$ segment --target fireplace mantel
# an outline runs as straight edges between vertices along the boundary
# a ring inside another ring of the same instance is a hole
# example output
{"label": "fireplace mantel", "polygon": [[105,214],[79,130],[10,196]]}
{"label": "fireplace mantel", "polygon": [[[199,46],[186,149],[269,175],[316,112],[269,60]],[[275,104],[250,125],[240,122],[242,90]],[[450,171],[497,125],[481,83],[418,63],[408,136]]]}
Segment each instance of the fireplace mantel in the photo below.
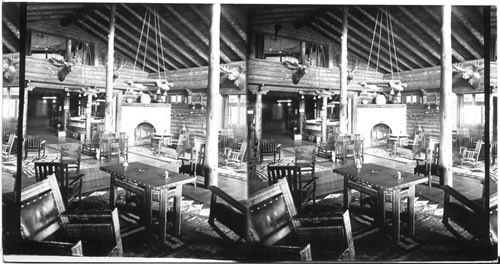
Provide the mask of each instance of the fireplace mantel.
{"label": "fireplace mantel", "polygon": [[373,104],[359,104],[356,110],[357,114],[356,130],[355,133],[359,133],[365,139],[364,143],[366,147],[372,146],[371,132],[374,127],[379,124],[383,124],[389,127],[392,133],[399,134],[406,134],[406,104],[385,104],[381,105]]}

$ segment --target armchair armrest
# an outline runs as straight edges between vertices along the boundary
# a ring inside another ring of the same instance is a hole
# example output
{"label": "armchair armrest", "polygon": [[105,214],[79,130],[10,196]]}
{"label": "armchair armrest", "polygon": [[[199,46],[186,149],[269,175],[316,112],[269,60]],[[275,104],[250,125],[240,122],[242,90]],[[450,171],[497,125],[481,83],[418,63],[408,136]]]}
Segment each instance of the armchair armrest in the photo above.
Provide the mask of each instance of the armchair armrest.
{"label": "armchair armrest", "polygon": [[74,256],[83,256],[82,242],[83,241],[79,240],[75,243],[66,242],[50,241],[43,241],[25,240],[22,244],[22,251],[25,253],[40,255],[51,255]]}
{"label": "armchair armrest", "polygon": [[77,181],[82,179],[85,174],[78,174],[78,176],[70,179],[71,181],[70,180],[69,185],[71,185]]}
{"label": "armchair armrest", "polygon": [[239,211],[245,214],[247,209],[242,203],[238,201],[216,186],[211,185],[207,187],[212,193],[212,202],[216,202],[214,198],[218,196],[219,197]]}

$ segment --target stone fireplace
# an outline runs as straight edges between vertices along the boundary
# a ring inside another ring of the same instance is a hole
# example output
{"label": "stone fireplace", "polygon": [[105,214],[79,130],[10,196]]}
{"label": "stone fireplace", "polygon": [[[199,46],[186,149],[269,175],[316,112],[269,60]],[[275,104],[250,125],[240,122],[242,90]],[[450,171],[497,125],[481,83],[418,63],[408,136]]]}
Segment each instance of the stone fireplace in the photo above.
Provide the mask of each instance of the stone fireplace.
{"label": "stone fireplace", "polygon": [[390,134],[406,134],[406,104],[388,104],[382,105],[370,104],[364,105],[360,104],[357,108],[357,120],[355,128],[355,133],[359,133],[365,140],[365,147],[384,145],[387,143],[387,136]]}
{"label": "stone fireplace", "polygon": [[123,103],[121,109],[121,126],[118,131],[126,132],[129,137],[129,146],[148,144],[151,142],[151,137],[154,132],[169,133],[170,131],[171,117],[171,104],[163,104],[157,103],[153,104],[131,103]]}

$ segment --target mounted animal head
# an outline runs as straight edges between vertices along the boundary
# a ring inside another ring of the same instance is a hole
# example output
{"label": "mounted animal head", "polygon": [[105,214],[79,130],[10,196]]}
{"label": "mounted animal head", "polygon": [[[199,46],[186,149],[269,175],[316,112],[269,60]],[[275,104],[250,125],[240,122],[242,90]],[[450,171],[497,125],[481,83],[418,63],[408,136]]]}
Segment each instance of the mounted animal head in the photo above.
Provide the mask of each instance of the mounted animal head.
{"label": "mounted animal head", "polygon": [[349,71],[348,69],[347,76],[347,83],[350,84],[350,83],[354,78],[354,73],[361,65],[360,61],[359,64],[356,58],[356,64],[353,64],[352,68]]}
{"label": "mounted animal head", "polygon": [[465,67],[461,64],[457,63],[453,65],[454,70],[459,72],[462,74],[462,78],[466,80],[474,89],[478,89],[481,79],[480,71],[481,71],[485,68],[483,67],[479,68],[479,62],[477,62],[472,65],[465,66]]}
{"label": "mounted animal head", "polygon": [[119,78],[119,72],[123,66],[124,66],[126,62],[122,59],[124,58],[122,57],[119,64],[118,65],[113,67],[113,80],[117,80],[115,79]]}
{"label": "mounted animal head", "polygon": [[53,58],[49,58],[49,61],[54,65],[57,67],[61,68],[58,72],[58,80],[61,82],[63,82],[68,74],[71,72],[71,67],[75,64],[59,59]]}
{"label": "mounted animal head", "polygon": [[240,65],[236,68],[232,68],[231,70],[227,64],[223,64],[219,66],[221,67],[220,68],[223,73],[227,74],[227,78],[232,81],[233,81],[234,85],[238,87],[241,85],[245,85],[246,83],[246,78],[245,71],[244,67]]}
{"label": "mounted animal head", "polygon": [[14,59],[12,58],[7,58],[7,59],[3,61],[3,78],[9,83],[11,83],[14,79],[16,75],[16,69],[14,65],[20,62],[18,61],[14,61]]}
{"label": "mounted animal head", "polygon": [[309,68],[309,65],[304,65],[297,63],[299,62],[293,63],[288,61],[284,61],[283,64],[286,67],[290,70],[294,70],[295,71],[292,75],[292,81],[294,84],[298,84],[303,76],[306,74],[306,69]]}

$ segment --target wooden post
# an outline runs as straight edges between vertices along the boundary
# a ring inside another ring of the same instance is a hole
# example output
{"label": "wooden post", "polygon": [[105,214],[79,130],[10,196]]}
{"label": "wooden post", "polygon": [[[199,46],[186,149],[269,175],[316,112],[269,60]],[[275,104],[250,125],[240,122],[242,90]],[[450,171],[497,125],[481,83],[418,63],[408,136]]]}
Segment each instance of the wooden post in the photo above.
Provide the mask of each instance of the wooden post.
{"label": "wooden post", "polygon": [[352,119],[351,117],[352,123],[352,128],[353,134],[359,133],[358,130],[357,124],[358,112],[357,114],[358,106],[358,94],[356,93],[355,92],[352,101]]}
{"label": "wooden post", "polygon": [[262,140],[262,95],[266,95],[267,94],[269,90],[264,90],[262,89],[264,85],[261,85],[258,91],[256,91],[252,92],[256,95],[255,112],[255,135],[256,143],[255,141],[256,147],[256,159],[258,159],[254,162],[259,162],[260,160],[260,144]]}
{"label": "wooden post", "polygon": [[92,95],[88,93],[87,98],[86,113],[86,131],[85,138],[87,139],[91,139],[91,128],[92,110]]}
{"label": "wooden post", "polygon": [[[484,146],[485,150],[484,152],[485,156],[484,163],[485,161],[485,175],[483,197],[483,204],[484,212],[483,219],[489,219],[490,199],[489,201],[490,195],[490,151],[491,141],[493,138],[492,130],[490,133],[490,127],[493,123],[492,115],[491,110],[492,112],[490,78],[490,64],[491,56],[490,52],[491,44],[491,23],[490,19],[491,9],[490,5],[483,7],[484,47],[484,80],[485,102],[485,124],[484,133],[485,142]],[[481,224],[485,228],[483,233],[488,234],[489,230],[489,222]]]}
{"label": "wooden post", "polygon": [[105,131],[114,131],[113,124],[113,118],[114,120],[112,108],[113,104],[112,102],[113,98],[113,75],[114,53],[114,46],[115,26],[115,22],[116,4],[111,4],[111,13],[109,29],[108,40],[108,50],[106,68],[106,86],[105,109],[105,114],[104,123]]}
{"label": "wooden post", "polygon": [[441,46],[442,50],[441,57],[441,78],[440,101],[440,133],[439,166],[442,171],[443,181],[445,185],[453,186],[453,178],[451,170],[453,165],[452,160],[452,126],[453,122],[451,112],[452,114],[452,109],[450,109],[452,96],[452,54],[451,31],[451,5],[444,5],[442,15]]}
{"label": "wooden post", "polygon": [[300,50],[301,62],[302,64],[306,64],[306,42],[302,41],[300,43]]}
{"label": "wooden post", "polygon": [[321,124],[322,138],[322,142],[326,144],[328,142],[327,133],[327,110],[328,98],[327,96],[323,96],[322,101],[322,105],[321,116],[322,120]]}
{"label": "wooden post", "polygon": [[303,131],[303,123],[305,119],[305,99],[302,97],[305,95],[301,95],[299,102],[299,134],[302,135]]}
{"label": "wooden post", "polygon": [[340,133],[344,134],[348,132],[347,127],[347,47],[348,25],[348,8],[344,6],[343,11],[342,36],[341,37],[341,54],[340,77],[340,115],[339,119],[340,123],[339,132]]}
{"label": "wooden post", "polygon": [[[119,91],[117,95],[116,109],[115,117],[116,123],[116,131],[119,132],[123,132],[121,131],[122,123],[122,117],[121,115],[122,111],[123,95],[122,91]],[[132,135],[128,135],[129,137]]]}
{"label": "wooden post", "polygon": [[69,96],[66,94],[63,95],[64,100],[63,105],[63,114],[62,127],[63,131],[66,131],[67,129],[67,125],[69,116],[70,102],[70,96]]}
{"label": "wooden post", "polygon": [[[14,187],[14,199],[15,209],[13,213],[13,220],[15,224],[15,230],[21,230],[20,219],[20,206],[22,181],[23,151],[22,152],[23,144],[23,123],[25,123],[24,117],[25,105],[25,90],[26,86],[25,79],[25,70],[19,70],[19,112],[17,134],[18,135],[17,142],[17,152],[16,175]],[[19,3],[19,20],[20,32],[19,43],[27,43],[27,27],[26,25],[27,3]],[[26,45],[19,45],[20,60],[19,69],[26,69]],[[20,239],[20,232],[14,232],[16,237]]]}
{"label": "wooden post", "polygon": [[207,98],[207,122],[206,153],[209,153],[210,155],[205,155],[205,163],[206,167],[205,176],[205,186],[211,185],[218,186],[218,181],[217,167],[218,165],[218,155],[212,155],[218,153],[218,135],[220,115],[220,111],[219,107],[220,103],[219,83],[220,77],[219,61],[220,55],[220,22],[221,8],[220,4],[212,4],[212,12],[210,29],[209,56],[208,81]]}
{"label": "wooden post", "polygon": [[72,45],[72,41],[71,39],[67,39],[66,42],[66,61],[70,62],[72,59],[72,51],[71,53]]}
{"label": "wooden post", "polygon": [[328,48],[328,68],[333,69],[334,67],[334,50],[333,45],[329,45]]}

